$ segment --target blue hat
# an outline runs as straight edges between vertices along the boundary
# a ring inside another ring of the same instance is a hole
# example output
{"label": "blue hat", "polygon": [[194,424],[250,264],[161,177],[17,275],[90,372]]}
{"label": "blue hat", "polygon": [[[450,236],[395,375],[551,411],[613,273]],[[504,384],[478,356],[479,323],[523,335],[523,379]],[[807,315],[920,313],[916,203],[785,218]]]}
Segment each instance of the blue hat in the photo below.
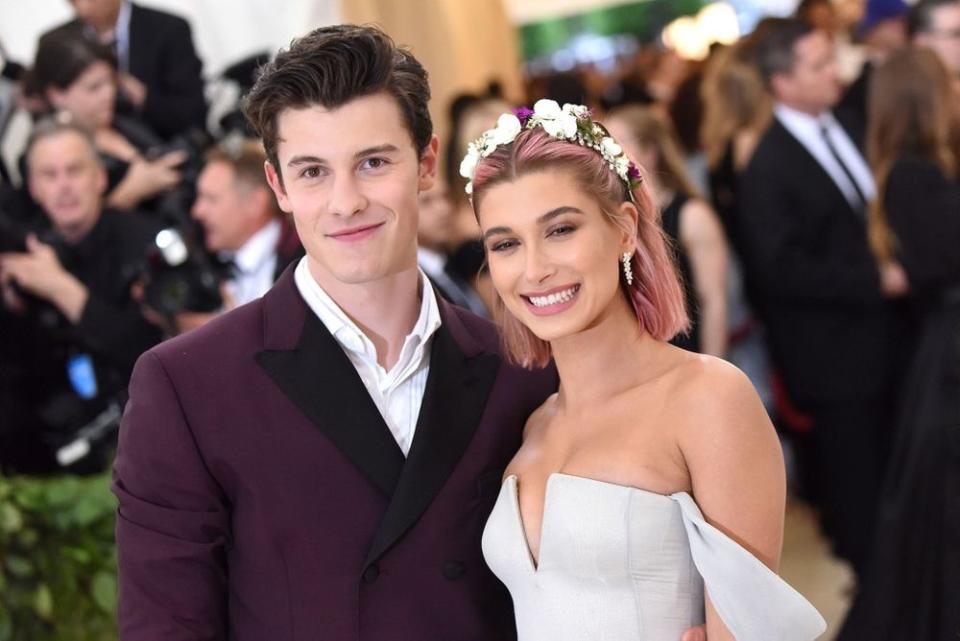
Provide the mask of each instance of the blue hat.
{"label": "blue hat", "polygon": [[903,16],[909,11],[909,6],[902,0],[867,0],[865,13],[862,19],[858,25],[858,30],[860,34],[864,34],[871,30],[878,24],[886,20]]}

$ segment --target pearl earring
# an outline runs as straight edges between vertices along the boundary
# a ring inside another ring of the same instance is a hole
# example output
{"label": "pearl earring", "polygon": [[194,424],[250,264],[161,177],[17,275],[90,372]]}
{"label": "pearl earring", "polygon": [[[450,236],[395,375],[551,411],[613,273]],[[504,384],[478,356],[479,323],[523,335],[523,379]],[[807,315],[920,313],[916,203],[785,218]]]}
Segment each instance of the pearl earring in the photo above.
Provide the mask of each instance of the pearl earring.
{"label": "pearl earring", "polygon": [[624,277],[628,286],[632,286],[634,278],[631,263],[632,253],[628,252],[624,252],[622,256],[622,261]]}

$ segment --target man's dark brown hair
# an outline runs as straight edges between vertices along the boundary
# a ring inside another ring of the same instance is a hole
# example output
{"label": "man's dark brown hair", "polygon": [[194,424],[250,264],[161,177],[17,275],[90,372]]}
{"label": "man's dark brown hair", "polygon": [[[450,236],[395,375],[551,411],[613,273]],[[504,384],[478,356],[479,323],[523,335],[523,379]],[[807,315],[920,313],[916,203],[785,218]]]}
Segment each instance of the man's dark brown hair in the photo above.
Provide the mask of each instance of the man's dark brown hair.
{"label": "man's dark brown hair", "polygon": [[386,33],[373,26],[336,25],[317,29],[303,37],[293,41],[288,49],[280,51],[275,60],[264,66],[254,87],[244,100],[243,111],[262,140],[267,156],[282,181],[278,155],[278,116],[283,110],[319,105],[327,109],[337,108],[354,99],[386,91],[396,99],[419,155],[427,148],[433,132],[428,106],[430,93],[426,71],[408,50],[398,47]]}

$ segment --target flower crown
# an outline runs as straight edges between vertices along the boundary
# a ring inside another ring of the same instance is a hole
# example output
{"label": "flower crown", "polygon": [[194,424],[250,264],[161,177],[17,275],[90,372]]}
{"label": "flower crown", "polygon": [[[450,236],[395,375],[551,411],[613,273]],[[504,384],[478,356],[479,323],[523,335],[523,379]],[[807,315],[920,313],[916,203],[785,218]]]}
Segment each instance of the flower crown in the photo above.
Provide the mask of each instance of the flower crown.
{"label": "flower crown", "polygon": [[475,141],[469,144],[467,153],[460,165],[460,174],[468,180],[465,190],[468,195],[472,195],[472,183],[477,166],[482,159],[492,154],[498,146],[512,143],[521,131],[539,126],[551,136],[596,150],[628,187],[631,193],[643,180],[636,165],[627,157],[622,148],[601,125],[593,121],[590,110],[584,105],[564,104],[562,108],[554,100],[542,99],[534,103],[534,108],[520,107],[500,116],[495,127],[486,131]]}

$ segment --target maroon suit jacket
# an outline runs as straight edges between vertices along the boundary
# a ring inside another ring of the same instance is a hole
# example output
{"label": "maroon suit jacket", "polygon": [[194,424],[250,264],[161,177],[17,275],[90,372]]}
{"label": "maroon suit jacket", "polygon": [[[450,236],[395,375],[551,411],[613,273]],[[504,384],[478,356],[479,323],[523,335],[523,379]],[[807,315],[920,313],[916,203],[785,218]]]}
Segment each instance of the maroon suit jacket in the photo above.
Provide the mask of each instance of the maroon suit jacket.
{"label": "maroon suit jacket", "polygon": [[442,324],[433,341],[430,372],[413,444],[405,459],[345,354],[297,292],[291,267],[266,296],[143,354],[134,370],[114,471],[114,490],[118,498],[119,632],[124,641],[194,640],[347,641],[502,640],[516,638],[509,594],[483,563],[480,541],[482,530],[498,493],[504,467],[520,445],[524,420],[557,386],[555,371],[527,372],[506,364],[499,356],[497,335],[491,324],[440,300]]}

